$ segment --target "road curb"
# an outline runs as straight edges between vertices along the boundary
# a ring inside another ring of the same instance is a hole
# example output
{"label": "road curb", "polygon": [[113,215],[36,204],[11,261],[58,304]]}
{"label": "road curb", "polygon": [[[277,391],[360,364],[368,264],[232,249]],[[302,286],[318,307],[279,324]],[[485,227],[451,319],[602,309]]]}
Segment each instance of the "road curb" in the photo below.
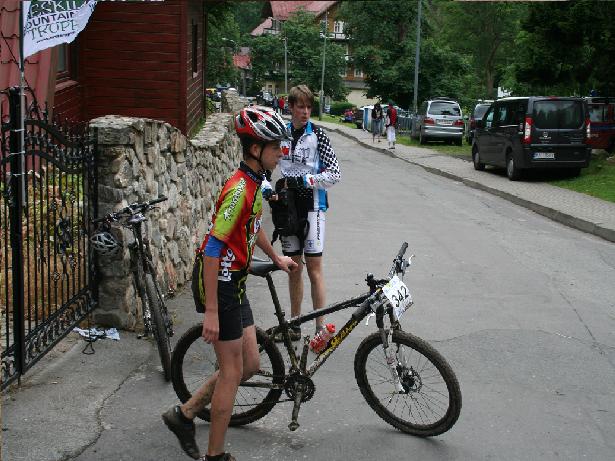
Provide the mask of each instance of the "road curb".
{"label": "road curb", "polygon": [[598,223],[591,222],[536,203],[498,189],[487,186],[477,181],[432,167],[424,165],[419,162],[397,155],[393,152],[385,148],[376,147],[359,139],[343,130],[336,128],[328,127],[328,129],[356,142],[362,146],[404,161],[411,164],[418,166],[431,173],[461,182],[469,187],[477,189],[493,194],[518,205],[526,208],[559,223],[586,233],[594,235],[611,242],[615,242],[615,230],[602,226]]}

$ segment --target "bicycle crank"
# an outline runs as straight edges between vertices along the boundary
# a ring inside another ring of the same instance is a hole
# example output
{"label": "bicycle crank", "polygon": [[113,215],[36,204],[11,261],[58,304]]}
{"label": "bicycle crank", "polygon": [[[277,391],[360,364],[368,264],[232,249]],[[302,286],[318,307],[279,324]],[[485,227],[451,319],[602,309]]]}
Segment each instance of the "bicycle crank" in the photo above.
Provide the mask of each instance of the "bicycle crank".
{"label": "bicycle crank", "polygon": [[301,388],[303,392],[301,398],[301,403],[309,401],[313,396],[315,392],[315,386],[313,382],[309,377],[297,374],[293,374],[289,376],[284,384],[284,388],[285,392],[289,399],[294,400],[296,396],[299,389]]}

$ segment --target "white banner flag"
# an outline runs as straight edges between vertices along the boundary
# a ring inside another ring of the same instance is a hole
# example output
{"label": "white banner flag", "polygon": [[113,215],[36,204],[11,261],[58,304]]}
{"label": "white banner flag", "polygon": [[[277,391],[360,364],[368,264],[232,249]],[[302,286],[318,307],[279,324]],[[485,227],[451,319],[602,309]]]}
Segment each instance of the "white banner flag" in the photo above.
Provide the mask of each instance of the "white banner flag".
{"label": "white banner flag", "polygon": [[22,28],[23,34],[24,54],[23,59],[37,52],[59,44],[72,42],[85,27],[96,5],[97,0],[61,0],[55,1],[33,0],[22,2],[23,14],[23,21]]}

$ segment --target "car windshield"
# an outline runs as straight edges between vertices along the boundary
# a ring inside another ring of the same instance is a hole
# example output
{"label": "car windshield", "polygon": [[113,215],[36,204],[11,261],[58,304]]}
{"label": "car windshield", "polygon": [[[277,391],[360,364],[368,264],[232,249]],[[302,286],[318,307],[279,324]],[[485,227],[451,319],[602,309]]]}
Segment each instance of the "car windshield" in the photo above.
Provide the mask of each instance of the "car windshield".
{"label": "car windshield", "polygon": [[477,119],[482,119],[482,118],[487,111],[490,106],[490,105],[485,104],[483,105],[477,105],[474,111],[474,118]]}
{"label": "car windshield", "polygon": [[434,115],[449,115],[460,116],[460,108],[457,103],[447,102],[432,102],[432,103],[429,109],[429,114]]}
{"label": "car windshield", "polygon": [[540,129],[577,129],[582,127],[584,120],[584,116],[583,105],[581,101],[569,100],[546,100],[542,101],[537,101],[534,105],[534,125]]}

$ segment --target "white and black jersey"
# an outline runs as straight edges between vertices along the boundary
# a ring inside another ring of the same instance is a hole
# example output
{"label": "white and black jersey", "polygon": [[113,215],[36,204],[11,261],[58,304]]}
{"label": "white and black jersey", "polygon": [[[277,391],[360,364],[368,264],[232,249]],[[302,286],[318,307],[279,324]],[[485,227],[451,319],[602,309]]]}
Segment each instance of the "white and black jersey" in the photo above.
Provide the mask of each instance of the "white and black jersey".
{"label": "white and black jersey", "polygon": [[[341,177],[338,161],[329,139],[324,130],[309,121],[303,129],[293,130],[293,141],[284,141],[281,145],[284,156],[280,162],[280,170],[283,177],[301,177],[305,179],[305,184],[312,196],[313,210],[320,210],[325,211],[328,207],[326,189],[337,183]],[[292,123],[287,126],[292,130]]]}

